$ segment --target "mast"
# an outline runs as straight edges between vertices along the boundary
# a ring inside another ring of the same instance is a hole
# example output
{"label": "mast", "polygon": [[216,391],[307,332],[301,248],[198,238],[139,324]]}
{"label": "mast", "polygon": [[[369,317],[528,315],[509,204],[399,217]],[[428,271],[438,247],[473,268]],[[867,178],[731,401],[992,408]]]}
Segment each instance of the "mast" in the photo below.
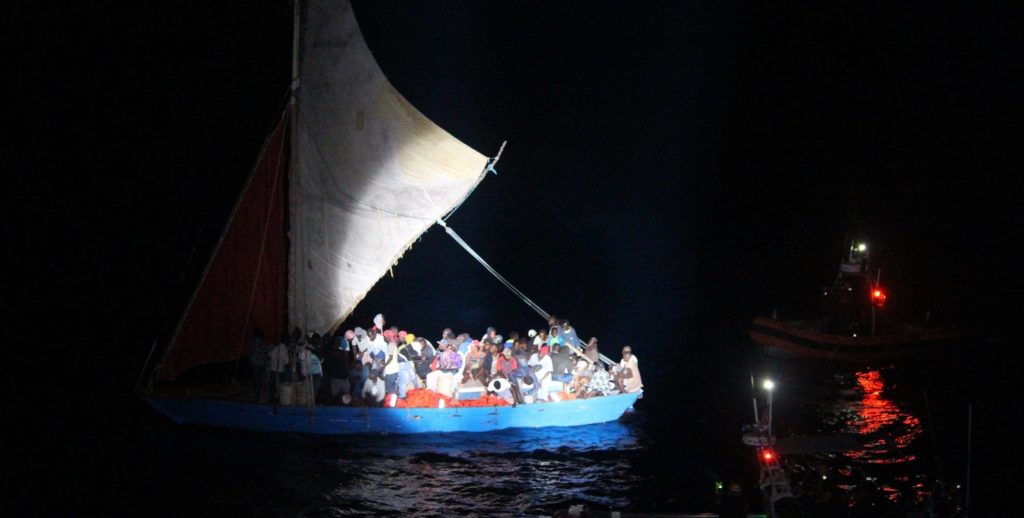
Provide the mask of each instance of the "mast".
{"label": "mast", "polygon": [[[301,0],[293,0],[293,35],[291,81],[288,105],[289,148],[289,162],[287,174],[289,181],[286,187],[288,191],[286,201],[286,207],[290,206],[292,193],[297,192],[298,148],[298,91],[300,84],[300,70],[299,59],[301,35]],[[287,253],[291,253],[291,226],[288,220],[289,211],[285,210],[286,241],[288,249]],[[291,328],[290,310],[286,296],[285,328],[283,336],[287,336],[288,332]],[[286,277],[286,284],[291,277],[290,272]],[[286,265],[290,265],[290,261],[286,261]],[[286,287],[286,293],[290,289]]]}

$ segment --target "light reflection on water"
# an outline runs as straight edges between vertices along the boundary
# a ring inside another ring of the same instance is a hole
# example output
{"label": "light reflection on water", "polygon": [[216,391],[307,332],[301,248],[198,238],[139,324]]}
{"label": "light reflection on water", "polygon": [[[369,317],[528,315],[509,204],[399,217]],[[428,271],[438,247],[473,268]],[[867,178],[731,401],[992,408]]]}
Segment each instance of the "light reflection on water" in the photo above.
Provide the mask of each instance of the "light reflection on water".
{"label": "light reflection on water", "polygon": [[[315,449],[326,454],[318,460],[320,484],[302,514],[316,516],[388,515],[417,516],[548,516],[573,504],[586,503],[591,509],[627,507],[641,477],[635,474],[631,459],[641,447],[638,430],[619,422],[584,427],[505,430],[487,434],[469,433],[461,434],[352,437],[348,439],[321,439]],[[311,461],[302,458],[300,464]]]}
{"label": "light reflection on water", "polygon": [[832,395],[824,398],[819,417],[825,425],[821,432],[855,434],[861,441],[862,449],[846,452],[829,462],[838,476],[837,486],[846,492],[849,499],[857,498],[869,487],[873,487],[885,499],[893,503],[905,498],[914,502],[920,502],[928,496],[931,484],[922,483],[914,473],[922,472],[916,464],[923,429],[920,419],[893,394],[893,387],[888,385],[882,370],[869,369],[833,377],[825,392]]}

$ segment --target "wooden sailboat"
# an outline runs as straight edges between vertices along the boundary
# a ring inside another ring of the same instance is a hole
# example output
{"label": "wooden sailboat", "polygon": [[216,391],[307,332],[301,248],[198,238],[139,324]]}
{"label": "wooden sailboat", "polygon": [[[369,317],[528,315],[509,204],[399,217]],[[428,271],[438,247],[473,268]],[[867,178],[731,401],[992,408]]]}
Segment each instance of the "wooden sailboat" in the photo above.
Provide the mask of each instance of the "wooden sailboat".
{"label": "wooden sailboat", "polygon": [[235,361],[248,355],[254,329],[262,329],[267,343],[284,341],[285,330],[295,327],[325,335],[335,331],[362,299],[424,232],[450,215],[494,166],[494,161],[457,140],[410,105],[388,82],[363,40],[350,5],[346,0],[318,0],[296,5],[292,93],[289,104],[267,141],[174,336],[152,367],[147,359],[148,381],[139,387],[144,400],[174,421],[254,430],[335,434],[377,432],[403,433],[494,430],[511,427],[574,426],[616,420],[634,404],[640,393],[504,407],[448,408],[368,408],[315,406],[311,400],[304,406],[276,406],[174,394],[161,388],[190,369],[214,363]]}

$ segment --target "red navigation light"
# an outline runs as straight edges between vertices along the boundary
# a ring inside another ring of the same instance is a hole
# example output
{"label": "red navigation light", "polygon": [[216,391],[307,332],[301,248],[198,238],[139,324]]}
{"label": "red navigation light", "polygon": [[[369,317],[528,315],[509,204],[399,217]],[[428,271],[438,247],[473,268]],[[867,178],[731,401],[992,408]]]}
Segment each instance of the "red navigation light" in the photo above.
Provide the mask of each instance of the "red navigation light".
{"label": "red navigation light", "polygon": [[770,450],[764,450],[762,454],[764,460],[766,461],[770,461],[773,459],[774,455],[772,451]]}
{"label": "red navigation light", "polygon": [[886,299],[886,295],[884,291],[877,287],[872,290],[871,295],[871,302],[873,306],[879,307],[883,306]]}

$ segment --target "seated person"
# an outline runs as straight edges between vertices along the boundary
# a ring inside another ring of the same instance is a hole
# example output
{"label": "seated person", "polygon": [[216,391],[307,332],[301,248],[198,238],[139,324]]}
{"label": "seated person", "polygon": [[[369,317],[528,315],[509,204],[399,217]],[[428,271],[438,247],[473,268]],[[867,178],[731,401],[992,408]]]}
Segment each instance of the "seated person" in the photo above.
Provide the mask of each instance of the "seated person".
{"label": "seated person", "polygon": [[573,377],[572,372],[573,368],[572,355],[569,349],[557,345],[552,348],[550,356],[552,361],[552,380],[568,384],[573,381]]}
{"label": "seated person", "polygon": [[595,367],[594,373],[583,389],[579,397],[586,398],[597,396],[603,396],[618,393],[612,380],[603,363],[598,363]]}
{"label": "seated person", "polygon": [[431,365],[432,370],[426,377],[426,386],[430,390],[444,394],[451,397],[454,383],[453,375],[459,371],[462,365],[462,359],[457,352],[457,345],[438,344],[439,350],[438,354]]}
{"label": "seated person", "polygon": [[471,349],[467,354],[465,360],[465,365],[463,373],[462,382],[465,383],[472,379],[476,380],[482,384],[486,384],[489,377],[489,372],[485,372],[484,365],[486,356],[479,341],[474,340],[471,345]]}
{"label": "seated person", "polygon": [[518,369],[518,362],[513,356],[512,348],[505,348],[495,362],[496,374],[500,374],[507,379],[511,376],[512,372]]}
{"label": "seated person", "polygon": [[576,366],[572,373],[573,375],[573,388],[574,392],[580,392],[593,375],[593,364],[585,357],[579,357],[576,362]]}
{"label": "seated person", "polygon": [[643,385],[638,365],[638,360],[632,353],[631,347],[627,345],[622,349],[622,358],[619,364],[614,367],[612,373],[617,385],[622,388],[623,392],[635,392],[641,389]]}

